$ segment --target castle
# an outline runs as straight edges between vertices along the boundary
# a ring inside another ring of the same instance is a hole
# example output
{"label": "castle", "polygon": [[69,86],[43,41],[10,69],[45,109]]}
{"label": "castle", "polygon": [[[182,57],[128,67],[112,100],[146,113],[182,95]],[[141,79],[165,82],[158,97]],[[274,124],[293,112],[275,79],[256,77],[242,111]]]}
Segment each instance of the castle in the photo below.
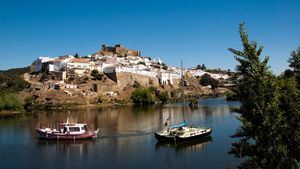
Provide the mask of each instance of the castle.
{"label": "castle", "polygon": [[101,50],[95,53],[94,55],[100,55],[105,56],[103,55],[108,55],[113,56],[111,55],[116,55],[120,57],[121,56],[125,57],[126,56],[141,56],[141,51],[137,50],[134,50],[126,48],[122,45],[121,44],[117,44],[113,47],[114,46],[107,46],[104,44],[103,43]]}

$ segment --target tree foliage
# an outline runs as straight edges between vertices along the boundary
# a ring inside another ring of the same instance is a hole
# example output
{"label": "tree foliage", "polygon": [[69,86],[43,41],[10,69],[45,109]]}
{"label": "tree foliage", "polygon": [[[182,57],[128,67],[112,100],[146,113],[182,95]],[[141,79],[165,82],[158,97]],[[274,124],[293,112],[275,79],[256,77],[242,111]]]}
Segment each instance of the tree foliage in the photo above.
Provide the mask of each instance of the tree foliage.
{"label": "tree foliage", "polygon": [[167,92],[165,91],[166,92],[161,92],[158,97],[158,98],[161,102],[163,104],[167,103],[169,99],[169,96]]}
{"label": "tree foliage", "polygon": [[228,92],[226,95],[226,100],[229,101],[238,101],[238,98],[236,93],[231,91],[232,92]]}
{"label": "tree foliage", "polygon": [[243,47],[242,51],[236,50],[231,48],[229,49],[234,55],[239,64],[236,67],[237,75],[235,81],[235,87],[234,91],[241,103],[238,113],[239,113],[238,119],[241,121],[242,125],[236,132],[234,136],[240,138],[240,140],[232,144],[231,152],[241,158],[245,156],[249,157],[241,165],[242,168],[292,168],[298,165],[299,159],[299,109],[299,92],[296,88],[296,86],[292,79],[278,79],[273,75],[269,69],[268,64],[269,57],[259,58],[264,47],[260,46],[258,47],[256,42],[249,41],[245,28],[242,22],[239,31]]}
{"label": "tree foliage", "polygon": [[15,74],[17,75],[13,74],[0,73],[0,82],[1,86],[0,87],[0,91],[8,91],[13,93],[15,92],[19,92],[30,86],[28,82],[25,81],[21,75]]}
{"label": "tree foliage", "polygon": [[197,65],[196,69],[206,70],[206,68],[205,64],[199,65],[201,64]]}
{"label": "tree foliage", "polygon": [[74,58],[80,58],[79,54],[77,53],[75,53]]}
{"label": "tree foliage", "polygon": [[7,92],[5,92],[0,94],[0,111],[2,110],[6,110],[19,111],[23,110],[23,106],[22,102],[18,97],[16,94]]}
{"label": "tree foliage", "polygon": [[139,105],[147,105],[154,104],[154,99],[151,94],[150,90],[147,88],[137,88],[136,90],[132,92],[131,98],[134,104]]}
{"label": "tree foliage", "polygon": [[168,68],[168,66],[164,63],[162,63],[162,69],[167,70]]}
{"label": "tree foliage", "polygon": [[[290,63],[289,65],[293,70],[293,74],[294,72],[297,82],[297,84],[300,84],[300,47],[298,47],[297,50],[293,51],[291,54],[291,56],[288,61]],[[300,87],[299,85],[298,88]]]}
{"label": "tree foliage", "polygon": [[21,68],[11,69],[3,71],[0,71],[0,110],[19,111],[23,110],[23,105],[22,101],[18,97],[17,93],[29,87],[30,85],[29,83],[24,80],[23,75],[24,73],[28,73],[29,71],[29,67],[25,67],[27,68]]}
{"label": "tree foliage", "polygon": [[103,74],[100,74],[98,70],[94,69],[93,71],[92,69],[91,76],[93,76],[93,79],[96,80],[102,80]]}
{"label": "tree foliage", "polygon": [[202,86],[206,86],[211,85],[212,89],[216,89],[218,87],[219,83],[219,81],[213,78],[208,74],[207,73],[203,75],[203,77],[202,75],[200,80],[199,82]]}

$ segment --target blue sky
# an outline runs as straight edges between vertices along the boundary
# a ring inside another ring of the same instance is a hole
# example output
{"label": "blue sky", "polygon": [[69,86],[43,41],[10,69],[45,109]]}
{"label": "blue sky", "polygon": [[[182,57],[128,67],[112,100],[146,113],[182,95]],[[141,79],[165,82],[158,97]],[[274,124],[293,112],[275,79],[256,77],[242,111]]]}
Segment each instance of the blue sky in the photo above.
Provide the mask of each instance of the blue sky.
{"label": "blue sky", "polygon": [[32,1],[0,0],[0,69],[5,69],[29,65],[37,56],[55,56],[78,53],[82,55],[92,54],[100,49],[101,44],[113,45],[117,43],[123,44],[129,48],[141,50],[144,56],[159,57],[168,64],[179,66],[182,59],[185,67],[189,67],[204,63],[208,67],[213,68],[234,69],[236,63],[232,55],[226,48],[242,49],[238,32],[238,26],[241,21],[245,22],[250,39],[255,41],[264,46],[263,55],[270,56],[270,65],[277,75],[289,66],[287,62],[291,52],[300,46],[300,0],[248,0],[209,0],[205,1],[197,0],[102,0],[94,1],[70,0]]}

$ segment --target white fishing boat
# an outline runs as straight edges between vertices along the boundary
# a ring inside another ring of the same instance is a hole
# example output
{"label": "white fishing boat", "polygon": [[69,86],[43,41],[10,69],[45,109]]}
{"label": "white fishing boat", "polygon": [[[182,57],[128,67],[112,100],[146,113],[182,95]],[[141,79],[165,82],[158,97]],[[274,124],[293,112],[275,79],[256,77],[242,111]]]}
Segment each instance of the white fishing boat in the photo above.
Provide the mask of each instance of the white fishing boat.
{"label": "white fishing boat", "polygon": [[38,138],[52,140],[79,140],[86,139],[97,138],[97,137],[99,130],[99,129],[94,130],[90,130],[87,125],[87,123],[70,123],[69,124],[68,119],[66,123],[60,123],[58,129],[54,128],[44,127],[36,127],[37,135],[38,133]]}

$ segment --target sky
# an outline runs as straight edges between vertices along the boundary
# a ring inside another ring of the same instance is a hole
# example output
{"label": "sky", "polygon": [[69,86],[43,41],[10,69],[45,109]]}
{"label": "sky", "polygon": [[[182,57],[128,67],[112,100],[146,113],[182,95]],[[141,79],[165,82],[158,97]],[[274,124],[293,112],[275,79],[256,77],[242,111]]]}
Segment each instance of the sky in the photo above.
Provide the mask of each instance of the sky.
{"label": "sky", "polygon": [[227,48],[242,49],[238,31],[239,23],[244,22],[250,39],[257,42],[264,47],[263,56],[270,56],[269,64],[274,73],[278,74],[288,68],[288,60],[291,52],[300,46],[300,0],[209,0],[205,1],[199,0],[100,0],[94,1],[84,0],[53,0],[49,1],[33,0],[20,1],[14,0],[0,0],[0,70],[12,68],[28,66],[39,56],[46,56],[55,57],[68,54],[88,55],[100,50],[102,44],[112,45],[121,44],[131,49],[141,50],[143,56],[149,56],[153,58],[161,58],[165,63],[179,67],[181,59],[185,67],[191,67],[200,64],[205,64],[209,68],[234,69],[237,63]]}

